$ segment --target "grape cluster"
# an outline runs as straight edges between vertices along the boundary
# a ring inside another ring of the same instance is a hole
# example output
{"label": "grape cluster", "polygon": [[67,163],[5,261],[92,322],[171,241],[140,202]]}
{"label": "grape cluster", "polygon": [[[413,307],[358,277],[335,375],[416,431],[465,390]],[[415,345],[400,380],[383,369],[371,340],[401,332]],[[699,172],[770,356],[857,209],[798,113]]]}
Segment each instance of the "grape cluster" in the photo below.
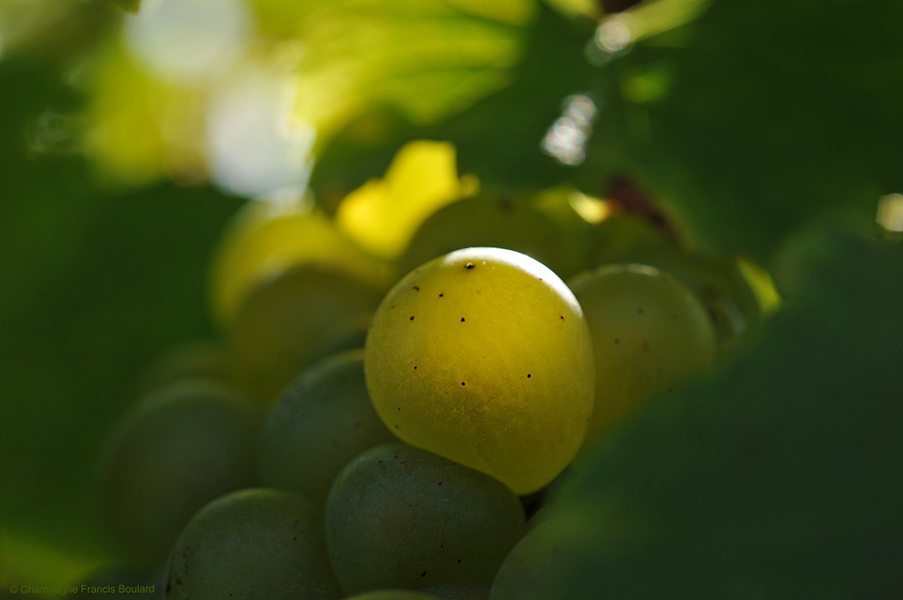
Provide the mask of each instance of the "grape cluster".
{"label": "grape cluster", "polygon": [[[131,583],[142,569],[148,598],[382,600],[518,598],[553,557],[548,547],[530,540],[568,535],[546,492],[619,421],[650,399],[666,401],[669,392],[703,370],[759,319],[755,297],[729,261],[699,260],[630,215],[617,215],[597,225],[580,218],[560,192],[538,198],[479,197],[458,200],[436,210],[404,244],[407,250],[393,261],[368,256],[317,211],[249,208],[227,234],[214,262],[212,286],[214,312],[224,332],[222,340],[197,342],[160,359],[140,384],[141,396],[108,440],[100,468],[100,494],[111,530],[131,563],[120,572]],[[116,580],[116,570],[103,573],[103,581]],[[318,245],[298,238],[315,234]]]}

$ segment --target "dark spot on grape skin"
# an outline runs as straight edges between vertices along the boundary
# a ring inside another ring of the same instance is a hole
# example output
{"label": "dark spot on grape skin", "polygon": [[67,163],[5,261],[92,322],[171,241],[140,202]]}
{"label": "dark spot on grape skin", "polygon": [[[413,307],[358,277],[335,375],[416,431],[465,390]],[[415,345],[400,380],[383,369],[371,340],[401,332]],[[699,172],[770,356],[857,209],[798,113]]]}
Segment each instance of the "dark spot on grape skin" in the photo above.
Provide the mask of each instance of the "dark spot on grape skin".
{"label": "dark spot on grape skin", "polygon": [[461,385],[464,386],[466,385],[465,382],[464,383],[462,380]]}
{"label": "dark spot on grape skin", "polygon": [[399,425],[396,424],[395,427],[396,429],[400,429]]}
{"label": "dark spot on grape skin", "polygon": [[419,286],[413,286],[412,290],[413,289],[415,291],[420,291],[420,290]]}
{"label": "dark spot on grape skin", "polygon": [[442,481],[439,481],[438,484],[438,486],[442,486]]}
{"label": "dark spot on grape skin", "polygon": [[412,369],[417,370],[418,367],[416,365],[412,367],[414,368]]}
{"label": "dark spot on grape skin", "polygon": [[460,320],[460,322],[465,322],[465,318],[463,316]]}
{"label": "dark spot on grape skin", "polygon": [[560,319],[561,320],[565,320],[565,317],[563,315],[559,315]]}
{"label": "dark spot on grape skin", "polygon": [[619,338],[615,338],[614,340],[614,344],[616,344],[616,345],[620,343],[620,342]]}
{"label": "dark spot on grape skin", "polygon": [[476,266],[473,263],[469,262],[464,265],[466,269],[472,269]]}
{"label": "dark spot on grape skin", "polygon": [[460,564],[462,562],[461,559],[458,559],[457,562],[458,563]]}
{"label": "dark spot on grape skin", "polygon": [[438,297],[439,296],[440,297],[444,297],[444,293],[439,293]]}
{"label": "dark spot on grape skin", "polygon": [[409,320],[413,321],[415,317],[413,315],[411,316],[410,316]]}
{"label": "dark spot on grape skin", "polygon": [[637,313],[641,315],[645,313],[644,312],[643,308],[638,308],[637,311]]}
{"label": "dark spot on grape skin", "polygon": [[526,376],[528,379],[532,377],[532,375],[528,373]]}
{"label": "dark spot on grape skin", "polygon": [[421,577],[424,577],[427,573],[427,571],[423,571],[421,574]]}
{"label": "dark spot on grape skin", "polygon": [[293,541],[297,541],[297,536],[293,536]]}
{"label": "dark spot on grape skin", "polygon": [[402,409],[399,407],[397,407],[397,411],[400,411]]}

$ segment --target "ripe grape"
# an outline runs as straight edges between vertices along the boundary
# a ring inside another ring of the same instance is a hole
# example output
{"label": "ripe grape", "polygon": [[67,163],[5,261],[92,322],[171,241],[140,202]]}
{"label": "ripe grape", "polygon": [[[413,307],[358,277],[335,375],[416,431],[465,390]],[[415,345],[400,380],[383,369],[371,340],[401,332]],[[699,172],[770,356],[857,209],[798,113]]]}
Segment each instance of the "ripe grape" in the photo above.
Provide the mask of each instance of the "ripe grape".
{"label": "ripe grape", "polygon": [[192,514],[212,499],[226,492],[251,485],[256,481],[253,456],[258,417],[249,400],[224,386],[197,380],[185,380],[162,388],[148,395],[125,416],[111,435],[101,466],[101,496],[104,512],[115,536],[134,560],[145,566],[154,566],[164,559],[179,531]]}
{"label": "ripe grape", "polygon": [[214,256],[210,271],[210,300],[214,317],[221,325],[230,326],[249,294],[264,281],[272,278],[288,268],[302,264],[321,265],[378,287],[387,285],[388,269],[371,257],[340,233],[325,214],[302,205],[281,205],[264,202],[249,202],[234,216],[229,228],[225,231]]}
{"label": "ripe grape", "polygon": [[261,427],[257,449],[258,471],[263,485],[301,492],[322,507],[334,478],[349,461],[368,448],[395,440],[374,411],[366,387],[363,368],[363,350],[358,349],[335,355],[310,367],[296,379],[270,410]]}
{"label": "ripe grape", "polygon": [[426,451],[396,442],[371,448],[350,462],[335,479],[327,500],[325,511],[326,540],[332,565],[343,589],[349,594],[381,588],[417,589],[456,581],[490,582],[505,556],[522,535],[525,523],[523,510],[515,494],[500,482],[484,474]]}
{"label": "ripe grape", "polygon": [[562,276],[570,276],[578,270],[579,255],[576,245],[566,238],[566,232],[557,222],[531,204],[531,198],[510,196],[484,195],[458,200],[439,209],[424,222],[413,237],[401,260],[401,272],[407,272],[435,258],[461,248],[484,246],[504,248],[517,251],[534,258]]}
{"label": "ripe grape", "polygon": [[601,224],[594,247],[591,251],[589,261],[593,267],[610,264],[641,264],[654,267],[674,277],[690,289],[704,305],[713,324],[719,345],[724,345],[751,329],[759,322],[761,315],[760,303],[744,276],[736,260],[708,257],[693,253],[662,237],[652,224],[642,217],[620,213]]}
{"label": "ripe grape", "polygon": [[715,353],[715,336],[712,324],[703,306],[685,286],[672,277],[652,267],[635,265],[611,265],[574,277],[570,284],[583,309],[593,339],[596,373],[596,398],[587,443],[594,439],[631,409],[655,393],[666,390],[681,378],[697,371],[711,362]]}
{"label": "ripe grape", "polygon": [[590,337],[582,312],[572,293],[550,269],[521,253],[497,248],[469,248],[435,259],[406,276],[386,295],[373,318],[365,349],[365,369],[368,387],[375,409],[390,430],[403,440],[496,477],[520,495],[541,489],[566,467],[583,441],[593,405],[594,369]]}
{"label": "ripe grape", "polygon": [[322,518],[312,502],[301,495],[286,491],[259,488],[237,491],[218,498],[197,512],[186,525],[173,546],[166,586],[166,598],[184,600],[191,598],[265,598],[269,600],[333,600],[343,597],[330,567],[324,543]]}
{"label": "ripe grape", "polygon": [[378,289],[342,273],[326,269],[316,265],[299,265],[262,284],[247,298],[230,331],[229,343],[237,378],[244,387],[267,404],[272,403],[276,397],[302,369],[310,364],[318,347],[337,327],[362,314],[372,313],[382,296]]}

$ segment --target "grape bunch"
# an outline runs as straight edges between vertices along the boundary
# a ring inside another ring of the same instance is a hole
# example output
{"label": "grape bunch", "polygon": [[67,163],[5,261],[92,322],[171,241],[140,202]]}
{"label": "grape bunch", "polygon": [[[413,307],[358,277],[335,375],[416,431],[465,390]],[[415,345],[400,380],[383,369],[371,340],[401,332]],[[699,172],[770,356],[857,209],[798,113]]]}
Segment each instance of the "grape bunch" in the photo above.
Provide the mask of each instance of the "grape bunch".
{"label": "grape bunch", "polygon": [[699,375],[759,320],[760,304],[736,262],[695,257],[647,222],[625,213],[594,224],[579,215],[568,189],[520,197],[486,193],[432,204],[431,212],[389,246],[402,249],[391,256],[368,253],[351,232],[367,231],[360,221],[349,229],[315,209],[249,204],[225,234],[211,269],[212,307],[223,336],[178,348],[148,369],[137,400],[108,440],[99,471],[100,495],[111,531],[130,563],[118,572],[133,582],[138,571],[148,598],[417,600],[421,598],[504,600],[522,597],[550,550],[529,540],[563,523],[552,500],[555,485],[623,420],[649,402],[667,402],[669,393]]}

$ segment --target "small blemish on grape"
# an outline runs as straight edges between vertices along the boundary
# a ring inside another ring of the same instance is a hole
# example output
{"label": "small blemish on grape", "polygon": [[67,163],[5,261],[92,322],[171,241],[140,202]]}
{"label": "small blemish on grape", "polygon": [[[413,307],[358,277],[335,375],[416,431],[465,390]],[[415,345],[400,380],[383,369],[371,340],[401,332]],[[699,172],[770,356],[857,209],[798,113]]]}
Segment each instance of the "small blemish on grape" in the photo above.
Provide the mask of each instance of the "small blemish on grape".
{"label": "small blemish on grape", "polygon": [[413,369],[416,370],[419,368],[415,365],[414,367],[413,365]]}
{"label": "small blemish on grape", "polygon": [[421,574],[421,577],[424,577],[427,573],[427,571],[423,571]]}
{"label": "small blemish on grape", "polygon": [[460,564],[462,562],[461,559],[458,559],[457,562],[458,563]]}
{"label": "small blemish on grape", "polygon": [[420,291],[420,290],[419,286],[413,286],[412,290],[413,289],[415,291]]}
{"label": "small blemish on grape", "polygon": [[438,296],[440,297],[444,297],[444,293],[439,293]]}
{"label": "small blemish on grape", "polygon": [[464,265],[466,269],[473,269],[475,265],[473,263],[469,262]]}
{"label": "small blemish on grape", "polygon": [[460,320],[460,322],[465,322],[465,318],[463,316]]}
{"label": "small blemish on grape", "polygon": [[397,411],[400,411],[402,409],[399,407],[397,407]]}
{"label": "small blemish on grape", "polygon": [[413,321],[415,317],[413,315],[411,316],[410,316],[409,320]]}
{"label": "small blemish on grape", "polygon": [[638,308],[637,311],[637,313],[641,315],[645,313],[644,312],[643,308]]}
{"label": "small blemish on grape", "polygon": [[531,378],[532,376],[532,375],[528,373],[526,376],[527,378]]}
{"label": "small blemish on grape", "polygon": [[462,381],[461,384],[461,386],[465,386],[466,385],[465,382]]}
{"label": "small blemish on grape", "polygon": [[565,320],[565,319],[563,315],[559,315],[560,320]]}
{"label": "small blemish on grape", "polygon": [[438,484],[438,486],[442,486],[442,481],[439,481]]}
{"label": "small blemish on grape", "polygon": [[618,345],[620,342],[619,338],[615,338],[614,340],[614,344]]}

